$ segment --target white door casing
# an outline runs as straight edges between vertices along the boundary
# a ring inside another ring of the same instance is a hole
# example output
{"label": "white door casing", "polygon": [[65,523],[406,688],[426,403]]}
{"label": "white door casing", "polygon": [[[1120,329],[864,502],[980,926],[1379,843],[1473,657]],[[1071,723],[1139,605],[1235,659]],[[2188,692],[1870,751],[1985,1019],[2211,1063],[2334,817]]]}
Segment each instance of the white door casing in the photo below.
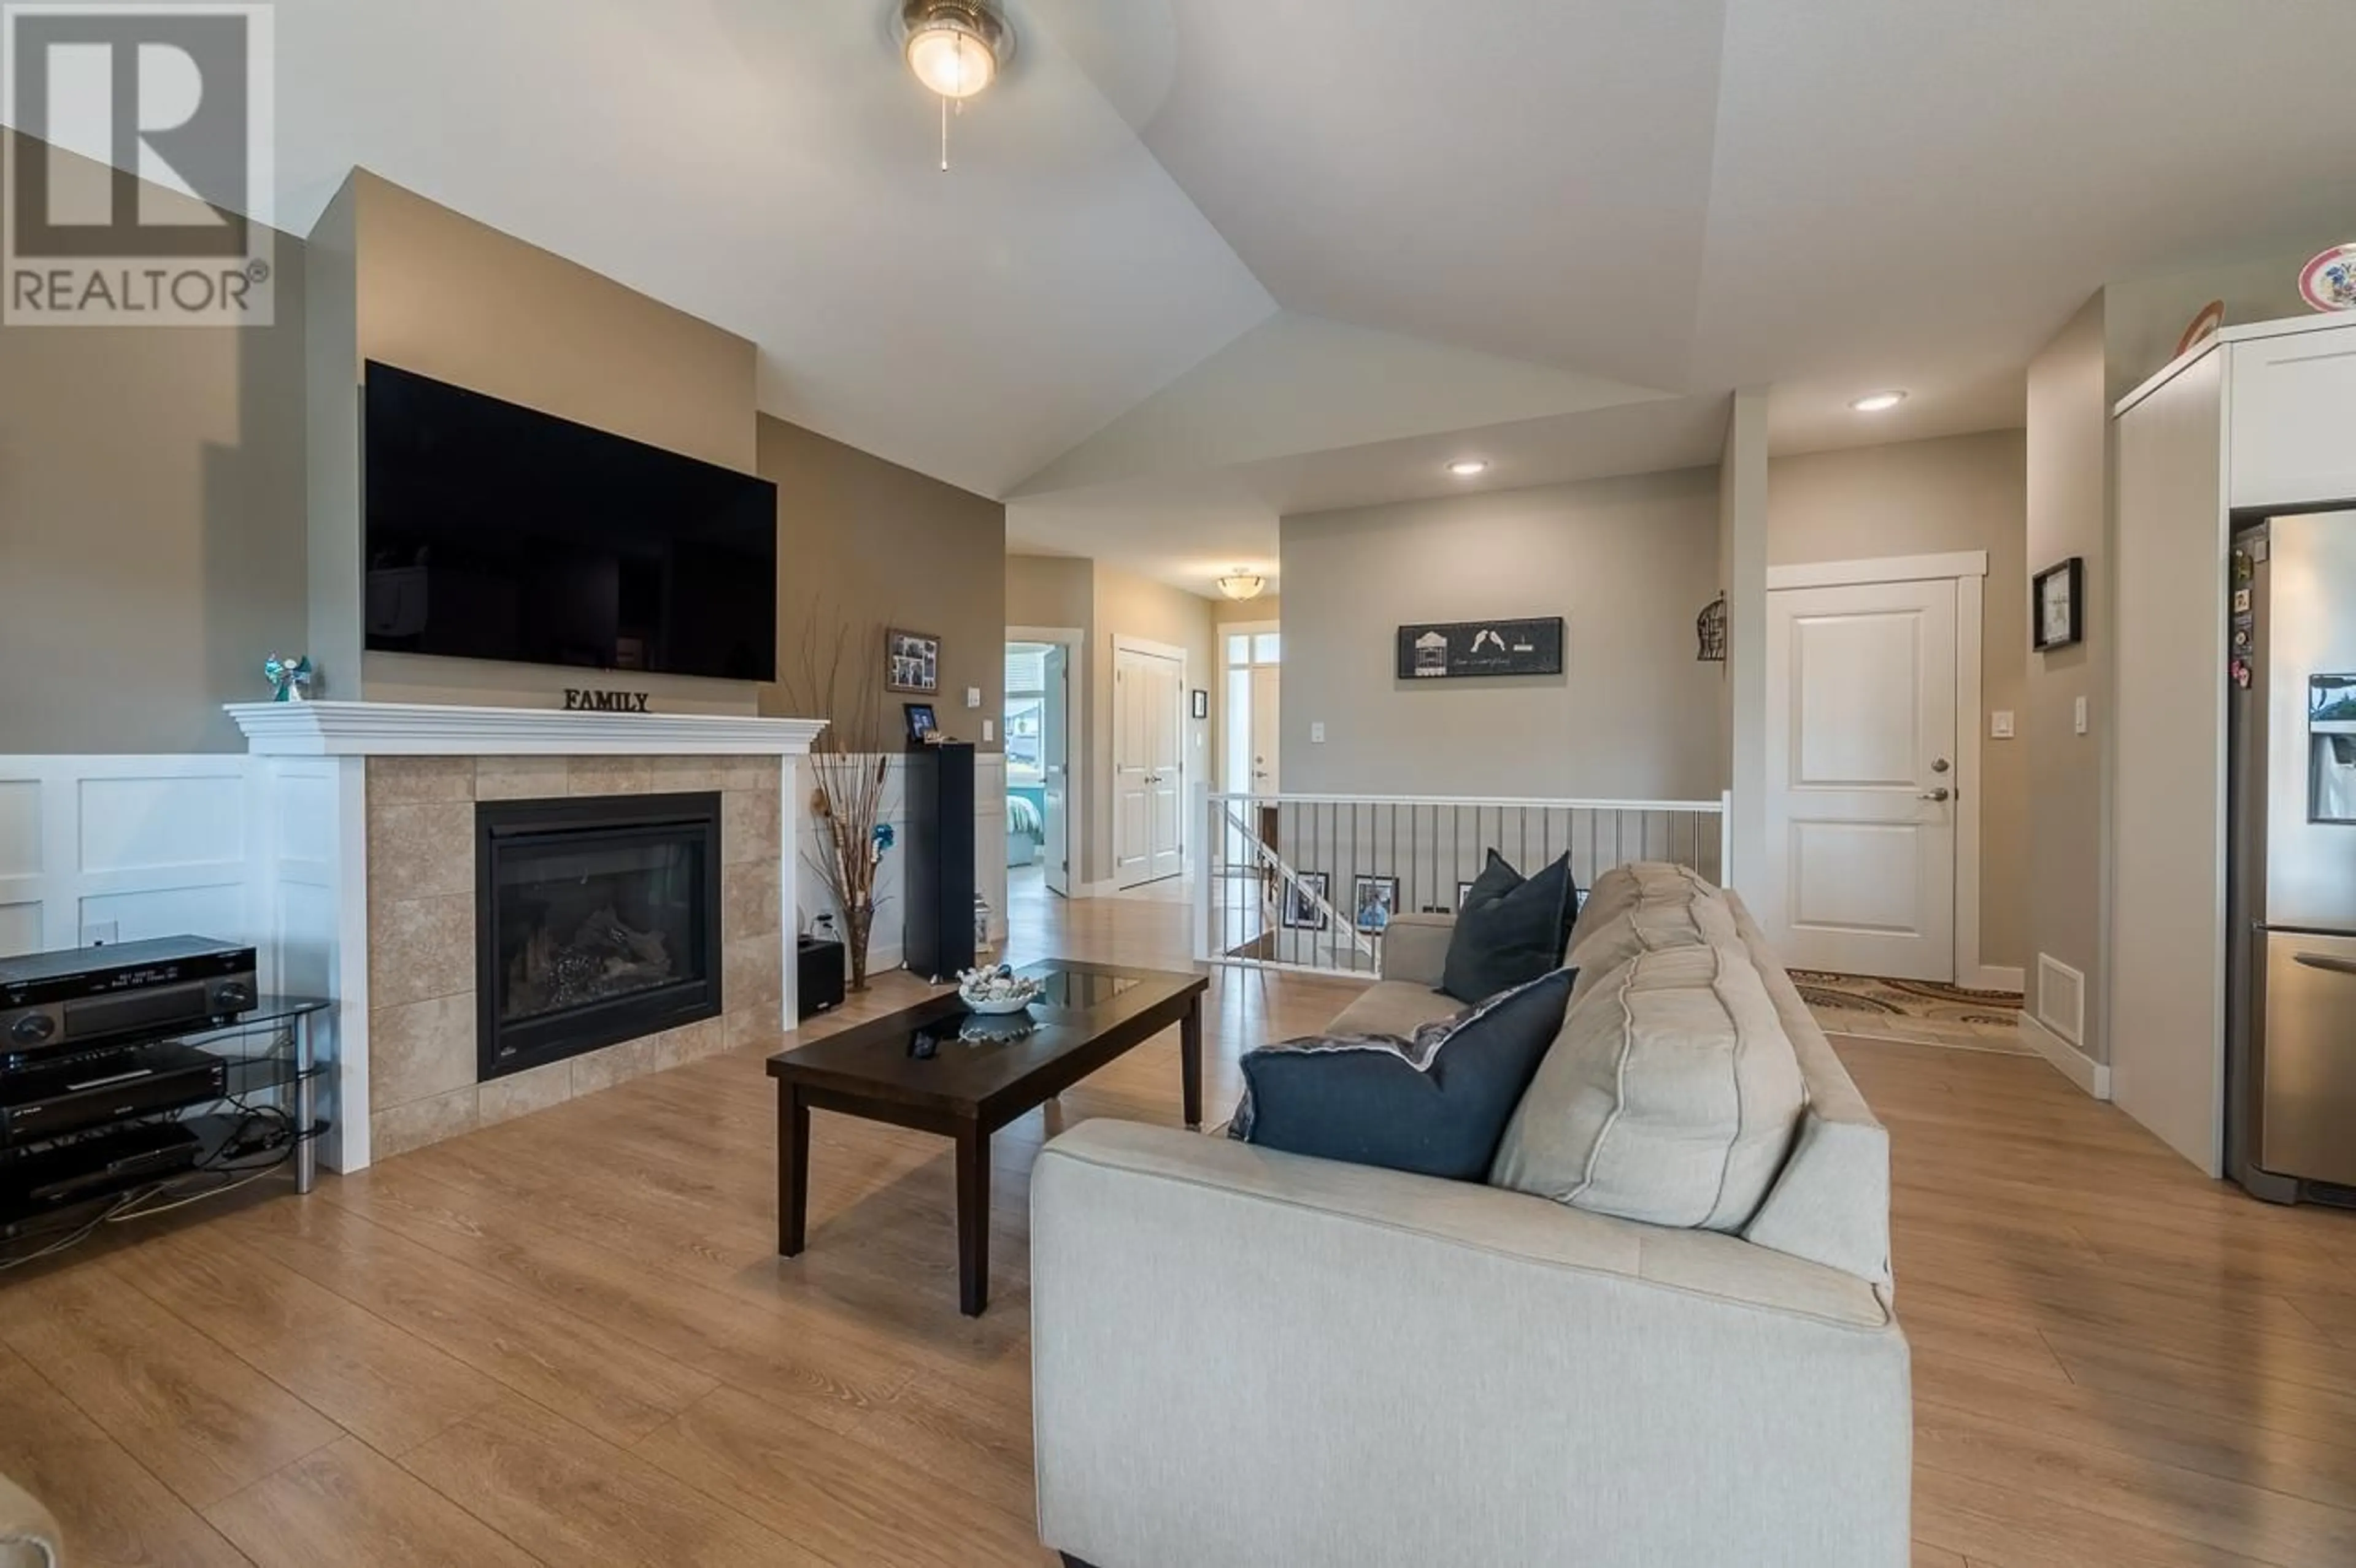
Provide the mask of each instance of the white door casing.
{"label": "white door casing", "polygon": [[1113,838],[1115,883],[1125,888],[1179,874],[1183,869],[1183,733],[1185,692],[1183,654],[1118,637],[1115,641],[1113,712]]}
{"label": "white door casing", "polygon": [[1781,589],[1769,592],[1766,749],[1766,846],[1761,914],[1781,956],[1796,967],[1944,982],[1956,978],[1958,804],[1965,784],[1958,757],[1958,592],[1954,578]]}
{"label": "white door casing", "polygon": [[1070,896],[1070,777],[1069,773],[1070,652],[1065,645],[1051,645],[1043,659],[1044,695],[1042,717],[1041,760],[1044,794],[1043,856],[1045,885],[1052,892]]}
{"label": "white door casing", "polygon": [[1253,794],[1274,795],[1281,793],[1278,767],[1280,724],[1280,666],[1260,665],[1251,669],[1251,743],[1253,751]]}

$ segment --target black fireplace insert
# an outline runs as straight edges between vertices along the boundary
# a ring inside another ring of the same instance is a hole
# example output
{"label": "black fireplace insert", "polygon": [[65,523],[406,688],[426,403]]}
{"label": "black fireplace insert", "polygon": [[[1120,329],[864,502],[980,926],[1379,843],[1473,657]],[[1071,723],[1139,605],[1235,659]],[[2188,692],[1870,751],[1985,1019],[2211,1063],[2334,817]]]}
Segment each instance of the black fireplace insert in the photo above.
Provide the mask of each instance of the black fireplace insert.
{"label": "black fireplace insert", "polygon": [[477,804],[478,1077],[486,1081],[688,1024],[722,1013],[720,795],[708,793]]}

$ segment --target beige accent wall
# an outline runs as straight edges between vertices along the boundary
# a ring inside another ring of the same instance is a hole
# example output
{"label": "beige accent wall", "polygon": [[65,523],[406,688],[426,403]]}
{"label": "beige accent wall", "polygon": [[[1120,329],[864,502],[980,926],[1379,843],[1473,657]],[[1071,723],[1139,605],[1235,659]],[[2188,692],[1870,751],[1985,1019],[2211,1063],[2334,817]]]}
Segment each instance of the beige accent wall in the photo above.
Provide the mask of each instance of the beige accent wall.
{"label": "beige accent wall", "polygon": [[[905,736],[902,703],[932,702],[943,731],[988,752],[1002,751],[1002,738],[981,739],[981,720],[998,720],[1003,710],[1005,598],[1003,505],[938,481],[766,414],[759,419],[758,471],[778,485],[780,684],[760,690],[764,713],[822,718],[854,728],[863,702],[880,717],[881,733],[844,737],[852,751],[898,751]],[[930,696],[886,690],[884,633],[892,626],[940,637],[939,692]],[[809,679],[799,668],[805,628],[816,632],[821,650],[830,651],[835,628],[844,628],[853,639],[851,663],[814,715],[792,711]],[[965,706],[969,688],[980,693],[979,707]]]}
{"label": "beige accent wall", "polygon": [[[1083,802],[1074,884],[1106,884],[1112,877],[1112,734],[1113,645],[1119,635],[1185,649],[1188,688],[1215,689],[1214,604],[1196,595],[1081,558],[1009,556],[1004,562],[1005,626],[1077,628],[1085,636],[1082,664],[1087,711],[1073,716],[1073,787]],[[1188,718],[1183,725],[1183,749],[1188,773],[1188,854],[1194,853],[1193,793],[1195,784],[1211,782],[1210,723]]]}
{"label": "beige accent wall", "polygon": [[1223,595],[1209,601],[1215,626],[1239,623],[1281,622],[1281,595],[1275,593],[1264,593],[1258,598],[1248,601],[1233,601]]}
{"label": "beige accent wall", "polygon": [[[1290,517],[1280,522],[1285,635],[1280,771],[1288,793],[1712,799],[1719,794],[1719,667],[1697,661],[1693,619],[1718,591],[1718,473],[1708,468]],[[1401,624],[1556,614],[1567,618],[1566,673],[1560,677],[1414,681],[1396,677],[1395,631]],[[1312,741],[1312,725],[1323,722],[1326,740]]]}
{"label": "beige accent wall", "polygon": [[1087,630],[1094,615],[1095,562],[1083,558],[1009,555],[1004,563],[1006,624],[1011,626],[1046,627]]}
{"label": "beige accent wall", "polygon": [[[1087,694],[1089,712],[1087,809],[1083,826],[1086,837],[1085,878],[1091,884],[1113,879],[1113,709],[1114,639],[1123,635],[1182,648],[1186,654],[1183,685],[1188,689],[1209,688],[1214,663],[1211,603],[1197,595],[1099,563],[1096,567]],[[1196,788],[1209,781],[1209,723],[1191,718],[1191,707],[1181,727],[1184,772],[1185,847],[1190,859],[1195,854],[1200,829],[1194,819]]]}
{"label": "beige accent wall", "polygon": [[[780,768],[775,757],[370,757],[366,769],[369,911],[369,1121],[373,1157],[380,1160],[649,1073],[776,1036],[782,995]],[[722,1016],[482,1083],[478,1081],[476,944],[476,805],[478,800],[719,791],[723,814]]]}
{"label": "beige accent wall", "polygon": [[360,653],[359,459],[357,391],[367,361],[377,360],[746,473],[756,469],[756,347],[752,342],[362,170],[354,170],[319,224],[321,283],[309,314],[312,639],[332,696],[385,700],[551,707],[567,686],[610,684],[648,690],[668,711],[754,713],[760,704],[754,683],[560,670],[544,667]]}
{"label": "beige accent wall", "polygon": [[[220,704],[267,696],[260,665],[268,653],[305,646],[303,387],[304,246],[290,236],[276,237],[276,325],[265,328],[0,327],[0,750],[21,753],[238,752],[243,745]],[[20,156],[43,156],[48,149],[24,137]]]}
{"label": "beige accent wall", "polygon": [[[2028,763],[2024,892],[2029,1013],[2038,1009],[2038,954],[2049,955],[2084,976],[2082,1050],[2098,1062],[2109,1060],[2104,958],[2108,822],[2103,748],[2115,637],[2108,528],[2110,423],[2106,393],[2105,297],[2097,293],[2031,361],[2027,378],[2026,539],[2031,571],[2076,556],[2084,560],[2083,641],[2069,647],[2027,656],[2022,734]],[[2081,698],[2089,705],[2089,733],[2075,733],[2074,709]]]}
{"label": "beige accent wall", "polygon": [[2029,835],[2029,771],[2024,741],[1990,739],[1987,714],[1999,709],[2014,713],[2018,737],[2027,705],[2028,627],[2023,432],[1997,432],[1772,459],[1767,500],[1769,564],[1788,565],[1972,550],[1987,551],[1982,642],[1982,711],[1957,719],[1978,726],[1982,757],[1980,947],[1984,964],[2021,967],[2029,962],[2026,886]]}

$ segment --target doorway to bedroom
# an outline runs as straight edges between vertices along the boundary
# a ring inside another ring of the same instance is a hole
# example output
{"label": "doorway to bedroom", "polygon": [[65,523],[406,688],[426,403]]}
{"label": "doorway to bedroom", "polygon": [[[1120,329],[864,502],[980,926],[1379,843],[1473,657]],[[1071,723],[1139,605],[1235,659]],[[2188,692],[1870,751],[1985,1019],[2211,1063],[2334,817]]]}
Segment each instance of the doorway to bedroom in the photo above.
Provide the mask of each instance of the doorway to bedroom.
{"label": "doorway to bedroom", "polygon": [[1009,904],[1046,893],[1070,897],[1075,842],[1070,723],[1074,664],[1078,649],[1078,633],[1035,632],[1006,642],[1003,729],[1006,761],[1006,824]]}

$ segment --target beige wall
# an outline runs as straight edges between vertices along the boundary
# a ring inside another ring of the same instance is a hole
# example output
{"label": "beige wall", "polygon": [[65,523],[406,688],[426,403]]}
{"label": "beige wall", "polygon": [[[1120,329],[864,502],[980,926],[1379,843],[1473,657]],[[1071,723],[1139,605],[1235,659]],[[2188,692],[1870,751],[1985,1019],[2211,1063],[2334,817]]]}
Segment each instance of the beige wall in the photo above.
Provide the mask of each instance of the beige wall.
{"label": "beige wall", "polygon": [[[1697,661],[1693,619],[1719,590],[1717,471],[1703,469],[1291,517],[1281,521],[1285,650],[1280,772],[1288,793],[1713,799],[1719,795],[1718,667]],[[1566,673],[1559,677],[1414,682],[1395,677],[1395,629],[1403,623],[1556,614],[1567,618]],[[1325,725],[1324,742],[1311,741],[1314,723]]]}
{"label": "beige wall", "polygon": [[1004,574],[1007,625],[1088,630],[1094,613],[1095,563],[1084,558],[1010,556],[1005,559]]}
{"label": "beige wall", "polygon": [[1263,593],[1260,597],[1248,601],[1234,601],[1222,596],[1209,601],[1215,624],[1263,622],[1278,622],[1281,620],[1281,598],[1280,594]]}
{"label": "beige wall", "polygon": [[[1212,605],[1199,596],[1098,563],[1095,569],[1087,695],[1089,723],[1084,879],[1092,883],[1113,879],[1112,705],[1115,638],[1122,635],[1182,648],[1186,654],[1183,685],[1189,689],[1209,688],[1212,667]],[[1194,822],[1194,788],[1209,777],[1209,723],[1191,719],[1191,709],[1182,727],[1187,853],[1192,858],[1200,831]]]}
{"label": "beige wall", "polygon": [[[2077,555],[2084,560],[2083,642],[2069,647],[2028,656],[2022,735],[2028,749],[2029,809],[2026,881],[2029,1012],[2038,1009],[2037,954],[2046,954],[2084,975],[2083,1051],[2099,1062],[2109,1060],[2104,966],[2107,816],[2103,746],[2115,636],[2108,524],[2109,496],[2104,296],[2090,299],[2029,365],[2028,385],[2026,547],[2036,571]],[[2074,705],[2082,697],[2089,704],[2090,733],[2075,733]]]}
{"label": "beige wall", "polygon": [[[1112,878],[1112,709],[1114,638],[1127,636],[1182,648],[1187,653],[1185,679],[1189,688],[1214,689],[1213,603],[1198,596],[1081,558],[1008,556],[1004,565],[1004,625],[1077,629],[1085,635],[1081,663],[1086,712],[1074,717],[1073,787],[1083,803],[1074,885],[1108,882]],[[1183,732],[1188,795],[1188,853],[1194,851],[1193,790],[1197,781],[1209,781],[1210,724],[1187,719]]]}
{"label": "beige wall", "polygon": [[1983,611],[1982,712],[1958,720],[1977,723],[1982,756],[1980,941],[1983,964],[2025,966],[2029,950],[2027,933],[2028,766],[2023,741],[1989,739],[1987,713],[2010,710],[2019,734],[2025,708],[2028,630],[2023,432],[2006,431],[1772,459],[1770,465],[1767,549],[1771,566],[1983,549],[1988,557]]}
{"label": "beige wall", "polygon": [[[369,173],[356,169],[321,221],[321,285],[310,315],[313,638],[334,695],[378,699],[543,707],[583,676],[543,667],[359,653],[359,512],[358,424],[349,390],[373,359],[747,473],[757,465],[755,344]],[[753,683],[634,675],[627,681],[671,711],[753,712],[760,699]]]}
{"label": "beige wall", "polygon": [[267,328],[0,327],[0,749],[14,753],[175,752],[243,749],[220,704],[267,697],[260,664],[269,653],[305,645],[303,389],[304,248],[294,238],[276,238],[276,325]]}
{"label": "beige wall", "polygon": [[[882,727],[873,738],[845,737],[854,750],[898,750],[905,735],[902,703],[931,700],[943,731],[992,752],[1003,749],[1001,738],[982,741],[980,720],[997,720],[1003,710],[1005,598],[1003,506],[781,421],[760,417],[757,471],[778,485],[780,684],[760,690],[763,712],[825,718],[855,730],[862,707]],[[940,691],[931,698],[886,690],[883,635],[888,626],[926,633],[941,638]],[[851,659],[817,712],[806,713],[814,682],[800,667],[805,631],[815,634],[819,653],[830,658],[838,626],[852,637]],[[968,688],[980,689],[980,707],[965,707]]]}

